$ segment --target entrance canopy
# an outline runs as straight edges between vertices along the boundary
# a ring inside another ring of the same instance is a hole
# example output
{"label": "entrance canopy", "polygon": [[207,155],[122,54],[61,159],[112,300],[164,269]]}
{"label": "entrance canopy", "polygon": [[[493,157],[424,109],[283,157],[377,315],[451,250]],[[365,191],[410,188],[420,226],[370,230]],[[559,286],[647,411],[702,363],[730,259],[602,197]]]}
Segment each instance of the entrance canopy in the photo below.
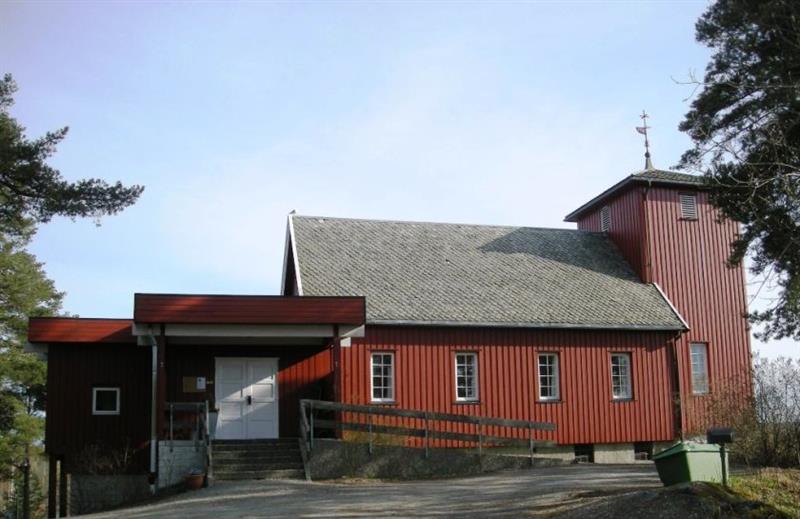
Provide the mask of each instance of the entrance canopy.
{"label": "entrance canopy", "polygon": [[150,346],[154,337],[170,337],[170,343],[190,342],[194,344],[206,342],[239,344],[279,342],[283,344],[318,344],[332,338],[347,340],[351,337],[364,337],[365,301],[363,297],[316,297],[232,295],[144,294],[134,294],[134,319],[54,318],[30,318],[27,351],[46,355],[48,345],[55,343],[123,343],[135,341],[144,346]]}

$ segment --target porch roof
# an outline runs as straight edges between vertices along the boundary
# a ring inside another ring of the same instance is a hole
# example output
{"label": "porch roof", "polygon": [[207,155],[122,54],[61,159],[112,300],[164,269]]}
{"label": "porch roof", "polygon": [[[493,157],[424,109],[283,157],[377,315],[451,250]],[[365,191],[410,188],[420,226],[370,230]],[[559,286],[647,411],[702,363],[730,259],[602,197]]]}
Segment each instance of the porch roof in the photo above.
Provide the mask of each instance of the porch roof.
{"label": "porch roof", "polygon": [[43,345],[54,343],[132,343],[137,341],[137,335],[154,333],[160,335],[161,325],[166,325],[165,335],[199,337],[230,337],[273,338],[282,337],[290,339],[332,337],[338,325],[342,335],[360,334],[365,320],[365,301],[363,297],[304,297],[170,294],[135,294],[134,319],[112,319],[45,317],[29,318],[28,343]]}
{"label": "porch roof", "polygon": [[183,324],[257,324],[302,325],[310,324],[325,325],[362,325],[365,321],[365,297],[316,297],[237,295],[150,294],[137,293],[134,297],[134,322],[145,324],[166,323]]}

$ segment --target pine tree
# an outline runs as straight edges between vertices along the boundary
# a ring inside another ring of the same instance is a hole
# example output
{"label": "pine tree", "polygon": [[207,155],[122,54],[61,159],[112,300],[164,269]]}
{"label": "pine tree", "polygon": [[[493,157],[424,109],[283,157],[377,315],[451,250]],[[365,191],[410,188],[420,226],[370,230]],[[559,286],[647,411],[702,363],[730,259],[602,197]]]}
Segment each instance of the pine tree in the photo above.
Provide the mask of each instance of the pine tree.
{"label": "pine tree", "polygon": [[711,201],[727,217],[742,223],[743,232],[732,248],[731,263],[738,264],[748,253],[752,261],[752,270],[757,277],[777,285],[781,294],[766,311],[751,313],[751,320],[764,324],[763,338],[800,337],[800,3],[796,0],[716,0],[696,23],[696,39],[715,50],[702,81],[696,82],[700,90],[679,128],[692,138],[694,146],[683,155],[681,165],[705,171],[712,189]]}

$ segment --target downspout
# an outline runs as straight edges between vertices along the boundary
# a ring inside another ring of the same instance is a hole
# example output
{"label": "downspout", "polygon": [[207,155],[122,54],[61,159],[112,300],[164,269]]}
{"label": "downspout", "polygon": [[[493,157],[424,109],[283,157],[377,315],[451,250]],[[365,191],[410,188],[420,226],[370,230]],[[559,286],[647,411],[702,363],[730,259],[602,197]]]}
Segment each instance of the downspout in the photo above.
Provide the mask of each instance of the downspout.
{"label": "downspout", "polygon": [[670,351],[671,359],[672,382],[675,388],[673,395],[674,423],[680,440],[684,441],[683,413],[681,383],[680,378],[680,372],[678,364],[678,342],[683,332],[679,332],[672,338]]}
{"label": "downspout", "polygon": [[148,335],[147,337],[151,345],[151,429],[150,452],[150,475],[151,479],[150,486],[150,490],[151,494],[155,495],[157,491],[157,394],[158,355],[158,344],[156,340],[152,335]]}

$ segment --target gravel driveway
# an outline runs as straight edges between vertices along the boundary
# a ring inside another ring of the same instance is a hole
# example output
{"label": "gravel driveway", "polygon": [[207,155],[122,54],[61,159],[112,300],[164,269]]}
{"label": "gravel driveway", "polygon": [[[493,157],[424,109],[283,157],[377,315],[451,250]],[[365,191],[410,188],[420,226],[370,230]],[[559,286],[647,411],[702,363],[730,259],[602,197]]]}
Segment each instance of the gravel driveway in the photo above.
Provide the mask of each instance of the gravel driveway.
{"label": "gravel driveway", "polygon": [[543,516],[611,494],[661,486],[652,463],[630,465],[573,465],[501,472],[468,478],[406,482],[385,482],[309,483],[297,481],[267,481],[221,482],[210,488],[182,494],[149,504],[90,516],[96,518],[178,518],[208,517],[221,518],[258,517],[417,517],[421,516],[502,517]]}

